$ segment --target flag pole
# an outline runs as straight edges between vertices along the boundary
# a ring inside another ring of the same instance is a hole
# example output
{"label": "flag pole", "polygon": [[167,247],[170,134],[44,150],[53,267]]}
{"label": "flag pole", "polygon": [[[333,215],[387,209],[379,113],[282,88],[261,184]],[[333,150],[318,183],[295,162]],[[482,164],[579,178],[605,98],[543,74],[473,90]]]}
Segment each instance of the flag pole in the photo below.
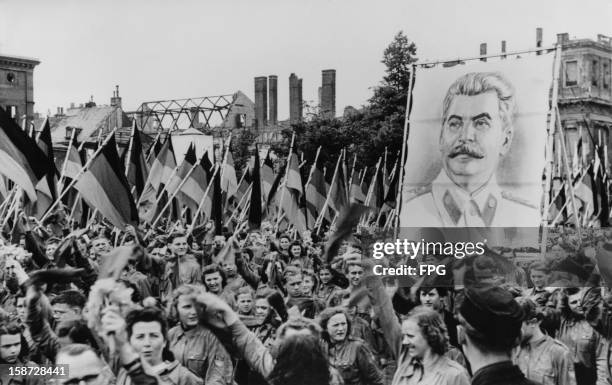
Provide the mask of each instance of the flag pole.
{"label": "flag pole", "polygon": [[[569,163],[568,159],[565,145],[564,134],[557,106],[554,106],[554,112],[556,116],[556,123],[557,129],[560,134],[561,138],[561,145],[563,157],[564,162],[568,179],[571,178],[569,167]],[[570,183],[570,197],[576,223],[578,235],[581,240],[580,221],[578,215],[577,208],[575,200],[574,187],[572,183]]]}
{"label": "flag pole", "polygon": [[316,167],[316,166],[321,149],[321,146],[319,146],[317,150],[313,164],[310,171],[308,179],[305,185],[306,189],[311,181],[312,176]]}
{"label": "flag pole", "polygon": [[77,129],[73,128],[71,134],[70,140],[69,140],[65,158],[62,167],[60,178],[58,182],[59,191],[63,191],[63,182],[65,177],[65,173],[67,166],[70,150],[72,147],[76,131],[76,130]]}
{"label": "flag pole", "polygon": [[182,187],[190,177],[193,172],[197,166],[199,166],[200,161],[196,161],[192,166],[186,175],[181,181],[172,194],[154,221],[151,226],[154,227],[162,216],[166,209],[169,207],[173,200],[181,189]]}
{"label": "flag pole", "polygon": [[290,146],[289,153],[287,158],[285,176],[281,188],[282,186],[281,194],[281,198],[279,202],[279,209],[277,215],[275,227],[275,231],[277,232],[280,221],[280,215],[282,208],[286,187],[287,180],[291,157],[292,156],[295,136],[295,131],[293,131]]}
{"label": "flag pole", "polygon": [[187,234],[188,237],[192,232],[194,227],[197,221],[197,219],[203,207],[210,189],[214,182],[214,179],[220,167],[216,165],[215,164],[213,173],[202,198],[195,213],[193,215],[192,224],[191,228]]}
{"label": "flag pole", "polygon": [[71,182],[64,190],[51,206],[47,210],[47,211],[40,220],[41,223],[51,214],[53,209],[61,202],[61,200],[66,194],[76,183],[81,176],[85,173],[92,162],[102,150],[114,135],[117,130],[116,126],[108,135],[104,140],[93,155],[81,169],[75,178]]}
{"label": "flag pole", "polygon": [[132,128],[129,145],[128,144],[128,149],[126,155],[126,164],[124,165],[125,169],[125,176],[128,177],[130,165],[131,163],[130,158],[131,160],[131,152],[133,147],[133,143],[135,134],[136,124],[136,120],[134,119],[132,123]]}
{"label": "flag pole", "polygon": [[158,132],[158,133],[150,148],[146,157],[146,163],[148,163],[149,162],[151,157],[154,152],[154,150],[153,152],[155,146],[159,140],[161,135],[161,132]]}
{"label": "flag pole", "polygon": [[[247,190],[243,195],[240,200],[237,204],[232,214],[228,220],[226,221],[225,226],[229,226],[228,225],[234,217],[237,212],[239,211],[240,207],[245,200],[246,197],[248,196],[250,200],[250,194],[252,191],[252,187],[253,183],[251,183],[247,189]],[[246,203],[245,206],[246,208]]]}
{"label": "flag pole", "polygon": [[404,175],[403,168],[405,165],[407,153],[407,138],[409,125],[410,109],[412,94],[413,80],[415,76],[416,64],[415,66],[413,63],[408,82],[408,91],[406,109],[406,118],[404,124],[401,153],[401,162],[397,171],[400,172],[400,181],[398,188],[398,192],[396,195],[396,213],[394,229],[394,237],[397,238],[399,233],[401,207],[402,199],[402,194],[404,183]]}
{"label": "flag pole", "polygon": [[315,227],[317,227],[316,235],[317,234],[319,233],[323,218],[325,214],[325,210],[327,209],[329,203],[330,193],[332,188],[333,190],[334,183],[337,176],[337,174],[340,163],[342,157],[340,156],[339,156],[334,172],[330,186],[330,192],[328,192],[324,205],[316,221],[315,222]]}

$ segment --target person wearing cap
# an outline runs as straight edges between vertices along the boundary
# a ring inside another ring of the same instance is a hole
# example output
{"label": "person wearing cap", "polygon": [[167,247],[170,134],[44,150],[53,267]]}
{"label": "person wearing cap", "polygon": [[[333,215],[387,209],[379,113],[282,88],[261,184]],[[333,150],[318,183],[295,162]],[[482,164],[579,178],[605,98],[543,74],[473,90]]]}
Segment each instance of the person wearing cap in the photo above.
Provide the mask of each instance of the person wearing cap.
{"label": "person wearing cap", "polygon": [[522,340],[514,355],[513,360],[530,380],[537,381],[544,385],[576,385],[573,364],[569,350],[563,343],[543,333],[540,326],[542,320],[545,316],[543,309],[538,307],[534,301],[527,297],[518,297],[517,301],[524,312],[524,319],[522,327]]}
{"label": "person wearing cap", "polygon": [[539,227],[541,217],[538,202],[529,202],[502,189],[497,180],[498,166],[510,150],[514,132],[513,118],[516,112],[515,90],[506,78],[498,73],[480,72],[466,74],[456,80],[449,88],[443,102],[442,126],[439,139],[439,150],[441,154],[442,169],[432,182],[404,194],[405,199],[399,219],[404,227]]}
{"label": "person wearing cap", "polygon": [[464,298],[459,311],[458,340],[473,372],[472,385],[534,385],[539,383],[527,379],[518,366],[514,365],[511,359],[513,349],[518,343],[520,339],[523,316],[523,311],[510,292],[502,287],[496,286],[468,286],[464,292]]}

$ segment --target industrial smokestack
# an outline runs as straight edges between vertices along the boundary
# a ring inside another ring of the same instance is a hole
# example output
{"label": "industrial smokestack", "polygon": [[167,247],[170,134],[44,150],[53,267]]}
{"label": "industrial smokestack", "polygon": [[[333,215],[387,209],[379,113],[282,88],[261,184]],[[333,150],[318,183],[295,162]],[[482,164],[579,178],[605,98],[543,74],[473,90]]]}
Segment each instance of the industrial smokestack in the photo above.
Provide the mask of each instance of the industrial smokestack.
{"label": "industrial smokestack", "polygon": [[267,124],[267,79],[264,75],[264,77],[255,77],[255,111],[256,129],[263,129]]}
{"label": "industrial smokestack", "polygon": [[[542,47],[543,35],[543,29],[539,27],[537,28],[536,29],[536,46],[537,48],[541,48]],[[535,54],[540,55],[542,51],[538,50]]]}
{"label": "industrial smokestack", "polygon": [[502,59],[505,59],[507,57],[506,52],[506,42],[507,41],[503,40],[501,42],[501,47]]}
{"label": "industrial smokestack", "polygon": [[277,115],[278,104],[277,103],[277,75],[270,75],[268,78],[269,100],[269,116],[268,116],[270,124],[275,126],[278,122]]}
{"label": "industrial smokestack", "polygon": [[488,55],[487,54],[487,43],[481,43],[480,46],[480,56],[482,56],[484,57],[480,59],[481,61],[486,62],[487,60],[484,56]]}
{"label": "industrial smokestack", "polygon": [[290,112],[289,117],[290,123],[296,123],[302,120],[302,80],[297,77],[293,72],[289,78],[289,94]]}
{"label": "industrial smokestack", "polygon": [[323,70],[322,73],[321,100],[321,113],[323,117],[330,118],[334,118],[336,115],[336,72],[333,68],[328,70]]}

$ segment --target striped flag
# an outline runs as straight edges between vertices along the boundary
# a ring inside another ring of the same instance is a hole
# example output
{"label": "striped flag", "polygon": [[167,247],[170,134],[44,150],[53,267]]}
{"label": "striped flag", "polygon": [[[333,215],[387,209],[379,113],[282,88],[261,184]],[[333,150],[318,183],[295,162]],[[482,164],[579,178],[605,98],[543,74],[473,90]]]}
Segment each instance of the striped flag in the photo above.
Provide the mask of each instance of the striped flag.
{"label": "striped flag", "polygon": [[353,171],[352,179],[350,183],[350,199],[349,199],[351,203],[357,202],[358,203],[365,203],[366,195],[363,190],[359,178],[359,173]]}
{"label": "striped flag", "polygon": [[225,195],[225,201],[226,201],[235,196],[238,186],[233,158],[231,152],[228,148],[222,174],[221,186],[222,190]]}
{"label": "striped flag", "polygon": [[323,174],[323,161],[321,157],[319,157],[313,170],[309,184],[306,187],[306,203],[308,218],[308,224],[313,225],[318,217],[320,212],[325,204],[327,193],[325,178]]}
{"label": "striped flag", "polygon": [[90,207],[94,207],[115,226],[122,228],[129,224],[138,226],[138,213],[116,149],[116,144],[114,135],[91,162],[89,168],[79,179],[74,186],[81,194]]}
{"label": "striped flag", "polygon": [[346,189],[346,183],[344,173],[344,168],[342,165],[342,157],[340,157],[337,164],[336,168],[335,177],[332,177],[332,183],[330,187],[329,194],[329,204],[332,209],[338,214],[346,207],[348,206],[348,197]]}
{"label": "striped flag", "polygon": [[4,109],[0,107],[0,172],[22,188],[31,202],[36,201],[37,197],[36,190],[36,186],[40,180],[51,171],[47,155],[37,146],[35,141],[26,134],[16,123]]}
{"label": "striped flag", "polygon": [[[139,199],[138,207],[142,216],[149,218],[155,212],[158,193],[162,193],[162,187],[170,178],[176,167],[176,162],[171,140],[169,135],[158,155],[155,158],[152,164],[144,190]],[[152,213],[147,217],[145,213]]]}
{"label": "striped flag", "polygon": [[286,215],[286,219],[296,227],[300,233],[301,233],[307,229],[306,222],[306,218],[302,209],[300,206],[300,200],[303,194],[303,185],[301,180],[301,176],[299,168],[299,163],[297,154],[293,153],[289,155],[285,187],[285,192],[281,192],[282,201],[281,206]]}

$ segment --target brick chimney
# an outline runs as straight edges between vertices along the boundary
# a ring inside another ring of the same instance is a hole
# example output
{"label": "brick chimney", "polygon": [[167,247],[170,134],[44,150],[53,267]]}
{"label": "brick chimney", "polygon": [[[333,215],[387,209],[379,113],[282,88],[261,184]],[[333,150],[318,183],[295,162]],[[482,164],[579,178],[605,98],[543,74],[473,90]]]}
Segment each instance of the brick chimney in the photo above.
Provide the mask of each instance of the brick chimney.
{"label": "brick chimney", "polygon": [[267,83],[267,79],[264,75],[263,77],[255,77],[255,111],[256,129],[264,129],[267,124]]}
{"label": "brick chimney", "polygon": [[323,70],[322,73],[321,100],[321,113],[323,117],[332,118],[336,117],[336,72],[333,68],[328,70]]}
{"label": "brick chimney", "polygon": [[567,33],[559,33],[561,34],[557,34],[557,43],[562,45],[563,44],[567,43],[569,40],[569,34]]}
{"label": "brick chimney", "polygon": [[278,77],[275,75],[268,76],[269,104],[269,111],[268,118],[271,125],[276,126],[278,122],[278,116],[277,118],[278,110],[278,102],[277,104],[278,94],[277,89]]}
{"label": "brick chimney", "polygon": [[289,78],[289,111],[290,109],[289,116],[290,123],[296,123],[302,120],[303,97],[302,96],[302,79],[299,79],[293,72]]}
{"label": "brick chimney", "polygon": [[119,87],[120,86],[116,85],[116,89],[113,93],[113,97],[111,99],[110,103],[111,107],[121,107],[122,105],[122,100],[120,96],[119,95]]}
{"label": "brick chimney", "polygon": [[[543,35],[543,29],[539,27],[537,28],[536,29],[536,46],[537,48],[541,48],[542,47]],[[540,55],[542,51],[538,50],[535,54]]]}
{"label": "brick chimney", "polygon": [[[487,54],[487,43],[481,43],[480,46],[480,56],[486,56]],[[488,60],[484,57],[480,59],[481,61],[485,62]]]}

